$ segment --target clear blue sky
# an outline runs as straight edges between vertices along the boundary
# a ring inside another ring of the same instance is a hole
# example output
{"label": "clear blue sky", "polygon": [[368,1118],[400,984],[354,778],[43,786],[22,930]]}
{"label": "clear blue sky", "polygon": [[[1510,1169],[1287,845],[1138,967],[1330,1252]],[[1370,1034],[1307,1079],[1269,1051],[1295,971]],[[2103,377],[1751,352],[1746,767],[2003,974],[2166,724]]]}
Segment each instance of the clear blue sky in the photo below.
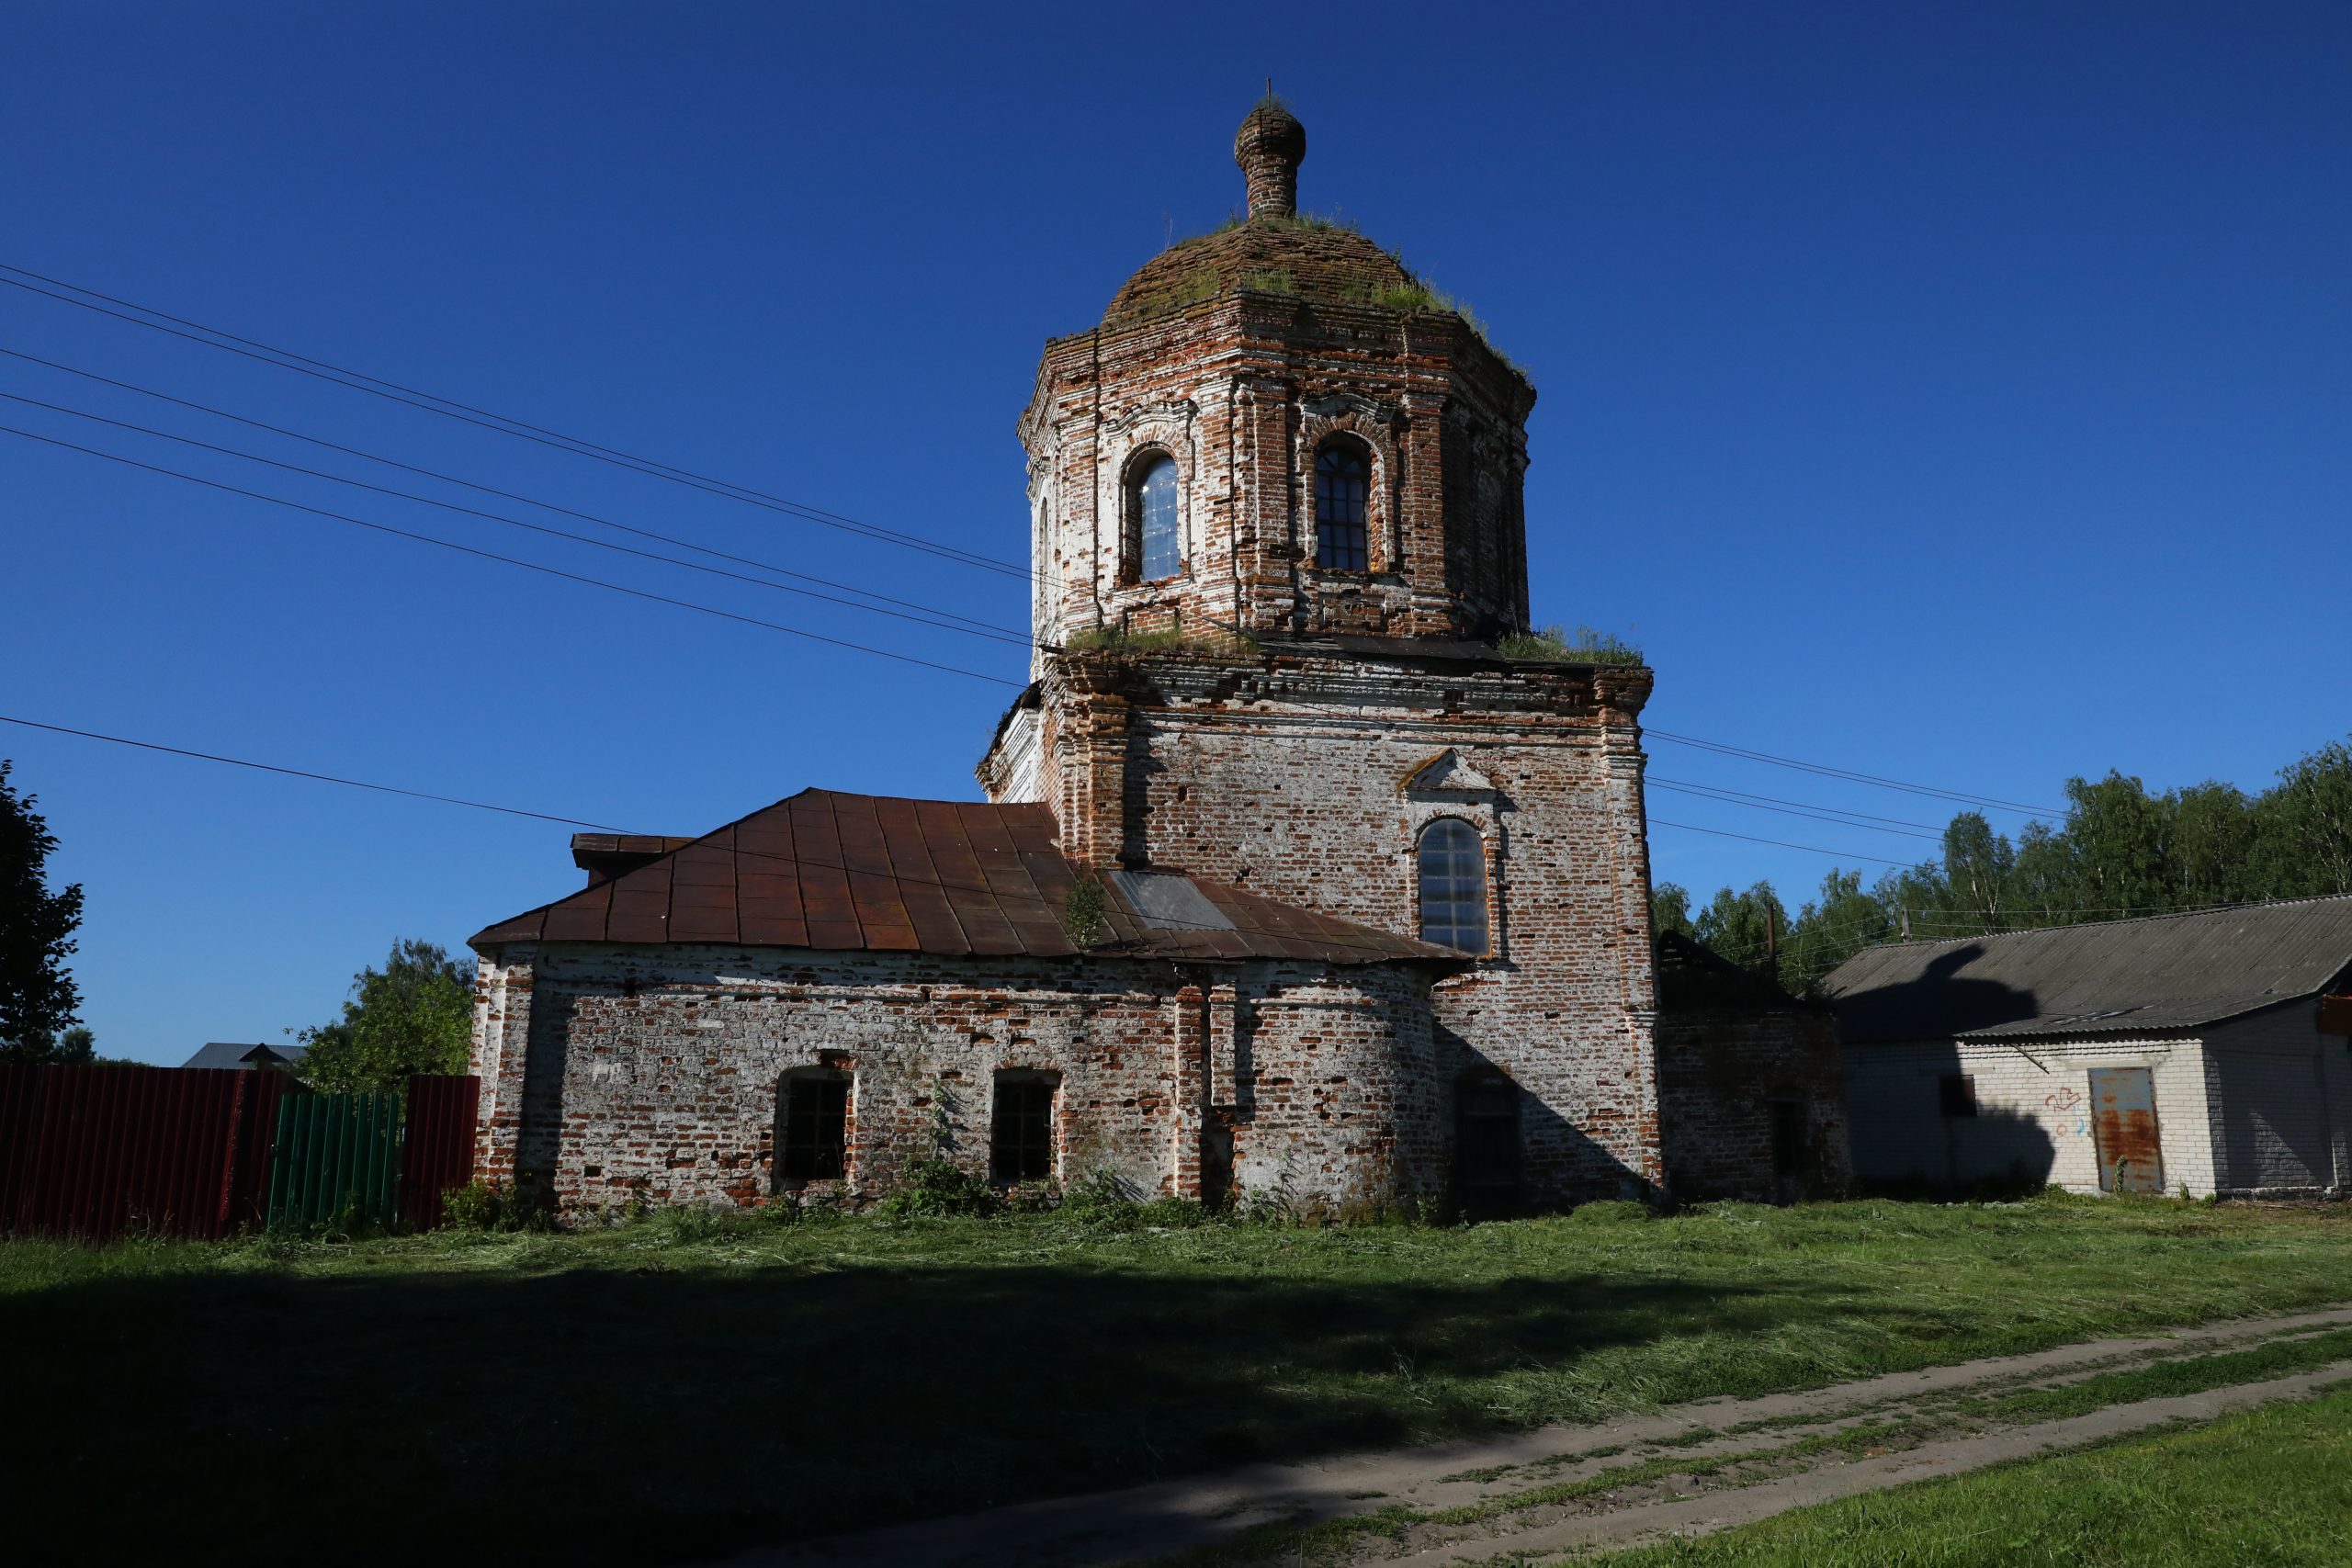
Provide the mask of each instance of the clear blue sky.
{"label": "clear blue sky", "polygon": [[[2352,471],[2352,6],[2321,4],[1580,5],[1114,9],[594,5],[139,5],[19,0],[0,37],[0,260],[874,523],[1009,557],[1024,549],[1022,457],[1012,432],[1044,337],[1081,328],[1165,237],[1210,228],[1241,197],[1229,136],[1268,74],[1310,128],[1303,202],[1350,218],[1476,308],[1539,386],[1528,497],[1536,615],[1631,634],[1658,671],[1650,719],[1664,729],[2031,803],[2112,766],[2165,787],[2216,776],[2258,789],[2290,758],[2352,728],[2342,573]],[[807,785],[962,798],[1006,691],[518,571],[0,436],[0,712],[654,831],[698,831]],[[0,743],[64,842],[53,869],[88,890],[78,972],[102,1052],[176,1062],[207,1039],[263,1039],[330,1016],[352,973],[405,934],[446,942],[576,886],[562,828],[10,729]],[[572,506],[1018,626],[1020,583],[548,452],[0,288],[0,344]],[[584,572],[1017,679],[1019,650],[639,562],[3,403],[0,422]],[[300,446],[4,358],[0,389],[304,462]],[[1939,824],[1941,806],[1659,744],[1655,773]],[[1832,857],[1658,828],[1659,878],[1812,889]],[[1659,818],[1899,860],[1928,843],[1658,793]]]}

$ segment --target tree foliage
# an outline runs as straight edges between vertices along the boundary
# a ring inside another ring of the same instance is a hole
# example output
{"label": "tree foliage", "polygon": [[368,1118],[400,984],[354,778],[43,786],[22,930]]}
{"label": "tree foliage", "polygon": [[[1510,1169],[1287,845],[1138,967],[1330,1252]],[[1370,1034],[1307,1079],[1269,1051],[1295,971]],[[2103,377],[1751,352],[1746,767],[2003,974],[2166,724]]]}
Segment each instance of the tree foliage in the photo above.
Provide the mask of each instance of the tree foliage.
{"label": "tree foliage", "polygon": [[299,1068],[300,1077],[321,1090],[338,1091],[398,1089],[413,1075],[463,1073],[468,1064],[473,1002],[471,979],[464,964],[451,960],[443,948],[423,940],[396,940],[383,968],[368,967],[356,976],[339,1021],[299,1032],[297,1038],[307,1049]]}
{"label": "tree foliage", "polygon": [[2266,900],[2352,893],[2352,745],[2335,741],[2281,771],[2278,784],[2254,798],[2232,785],[2212,781],[2157,794],[2120,773],[2066,784],[2068,808],[2063,824],[2029,823],[2013,840],[1974,811],[1952,818],[1936,859],[1886,873],[1865,891],[1860,873],[1832,870],[1815,897],[1790,917],[1768,882],[1737,893],[1726,886],[1693,915],[1688,891],[1668,883],[1652,894],[1656,929],[1685,931],[1729,959],[1802,993],[1861,947],[1894,939],[1956,937]]}
{"label": "tree foliage", "polygon": [[79,884],[51,893],[47,884],[46,861],[59,842],[35,807],[38,797],[19,795],[8,781],[12,763],[0,758],[0,1060],[32,1063],[89,1059],[88,1032],[72,1039],[81,996],[64,961],[77,949],[73,935],[80,922],[85,895]]}

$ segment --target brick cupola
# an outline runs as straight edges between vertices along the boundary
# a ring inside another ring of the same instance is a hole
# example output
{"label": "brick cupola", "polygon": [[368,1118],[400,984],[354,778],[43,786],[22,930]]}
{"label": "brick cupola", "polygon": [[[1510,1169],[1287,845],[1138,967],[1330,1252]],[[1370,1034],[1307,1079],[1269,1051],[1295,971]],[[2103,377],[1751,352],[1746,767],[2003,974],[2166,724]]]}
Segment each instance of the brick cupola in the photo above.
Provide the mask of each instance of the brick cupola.
{"label": "brick cupola", "polygon": [[1118,290],[1099,327],[1049,342],[1020,434],[1030,457],[1038,670],[1070,639],[1144,633],[1187,647],[1238,633],[1261,641],[1357,637],[1487,643],[1528,624],[1522,481],[1532,387],[1451,302],[1353,226],[1298,211],[1295,178],[1307,141],[1299,118],[1270,97],[1242,119],[1234,152],[1247,180],[1248,213],[1152,257]]}
{"label": "brick cupola", "polygon": [[1235,159],[1247,179],[1247,211],[1250,217],[1295,217],[1297,168],[1306,157],[1306,141],[1304,125],[1272,94],[1246,116],[1235,138]]}

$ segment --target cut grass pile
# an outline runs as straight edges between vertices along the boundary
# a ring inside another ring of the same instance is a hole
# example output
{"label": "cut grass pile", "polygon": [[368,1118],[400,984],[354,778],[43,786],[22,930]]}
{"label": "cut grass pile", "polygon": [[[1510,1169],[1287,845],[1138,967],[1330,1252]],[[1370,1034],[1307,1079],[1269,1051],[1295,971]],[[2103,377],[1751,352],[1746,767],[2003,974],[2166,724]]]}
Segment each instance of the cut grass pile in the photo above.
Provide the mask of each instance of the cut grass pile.
{"label": "cut grass pile", "polygon": [[586,1563],[687,1561],[734,1548],[1272,1458],[1413,1443],[1724,1394],[1749,1394],[2211,1318],[2289,1310],[2352,1296],[2352,1213],[2056,1199],[2010,1206],[1939,1207],[1874,1201],[1777,1210],[1724,1204],[1657,1220],[1623,1210],[1458,1229],[1098,1228],[1043,1216],[994,1221],[643,1224],[582,1235],[422,1236],[340,1246],[0,1243],[0,1472],[14,1541],[37,1544],[41,1560],[307,1561],[328,1541],[348,1561],[437,1551]]}
{"label": "cut grass pile", "polygon": [[1966,1568],[2044,1563],[2101,1568],[2338,1568],[2352,1537],[2352,1393],[2335,1393],[2055,1459],[2025,1462],[1804,1509],[1724,1534],[1606,1556],[1606,1568]]}

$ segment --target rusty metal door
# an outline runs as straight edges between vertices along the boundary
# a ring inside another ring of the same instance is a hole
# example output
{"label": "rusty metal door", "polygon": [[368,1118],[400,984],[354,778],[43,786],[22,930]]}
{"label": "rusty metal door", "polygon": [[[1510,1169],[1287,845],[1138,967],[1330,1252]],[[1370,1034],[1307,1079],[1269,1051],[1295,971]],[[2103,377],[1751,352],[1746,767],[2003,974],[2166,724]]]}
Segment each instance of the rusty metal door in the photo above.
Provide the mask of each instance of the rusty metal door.
{"label": "rusty metal door", "polygon": [[2100,1190],[2159,1194],[2165,1189],[2151,1068],[2140,1067],[2093,1069],[2089,1075]]}

